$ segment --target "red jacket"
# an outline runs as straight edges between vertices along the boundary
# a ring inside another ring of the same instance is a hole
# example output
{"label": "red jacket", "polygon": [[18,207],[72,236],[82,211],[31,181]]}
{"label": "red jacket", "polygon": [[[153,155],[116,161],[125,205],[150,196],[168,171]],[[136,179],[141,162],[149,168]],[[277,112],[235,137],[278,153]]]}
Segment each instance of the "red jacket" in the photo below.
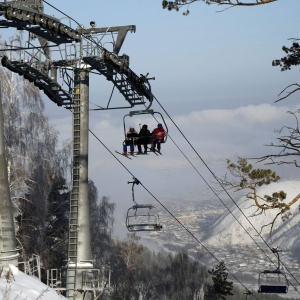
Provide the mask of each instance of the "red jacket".
{"label": "red jacket", "polygon": [[152,133],[153,139],[155,139],[161,142],[165,141],[164,140],[165,134],[165,130],[162,128],[155,128]]}

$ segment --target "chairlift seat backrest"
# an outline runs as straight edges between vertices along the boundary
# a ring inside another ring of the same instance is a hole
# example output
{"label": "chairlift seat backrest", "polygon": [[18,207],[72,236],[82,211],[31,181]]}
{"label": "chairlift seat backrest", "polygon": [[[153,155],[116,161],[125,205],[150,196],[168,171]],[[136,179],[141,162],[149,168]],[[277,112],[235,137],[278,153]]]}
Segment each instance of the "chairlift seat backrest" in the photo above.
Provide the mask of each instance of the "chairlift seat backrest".
{"label": "chairlift seat backrest", "polygon": [[157,213],[157,209],[153,206],[151,204],[139,205],[138,204],[128,209],[127,213],[126,222],[126,226],[128,230],[132,232],[135,231],[159,231],[163,228],[162,227],[159,222],[159,217]]}

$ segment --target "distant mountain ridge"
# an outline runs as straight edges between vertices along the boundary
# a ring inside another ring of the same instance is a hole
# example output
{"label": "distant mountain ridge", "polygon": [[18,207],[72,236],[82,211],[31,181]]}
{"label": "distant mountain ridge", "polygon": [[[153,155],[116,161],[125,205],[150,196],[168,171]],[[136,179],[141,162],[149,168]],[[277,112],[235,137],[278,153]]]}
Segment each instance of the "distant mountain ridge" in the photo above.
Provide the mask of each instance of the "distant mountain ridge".
{"label": "distant mountain ridge", "polygon": [[[238,207],[234,205],[232,201],[228,204],[230,200],[226,201],[232,213],[232,215],[227,209],[224,214],[215,221],[206,232],[204,236],[204,244],[223,247],[223,246],[242,245],[254,243],[253,239],[258,242],[263,242],[257,233],[261,231],[262,226],[271,222],[278,212],[276,209],[268,210],[261,214],[251,217],[258,209],[253,204],[252,200],[248,200],[243,195],[236,203]],[[283,250],[294,250],[300,247],[300,212],[299,210],[300,200],[292,205],[290,211],[292,215],[289,219],[283,222],[279,216],[275,224],[271,239],[269,235],[270,227],[264,228],[260,234],[267,243],[272,247],[277,247]],[[287,194],[287,198],[285,202],[289,202],[300,193],[300,181],[294,180],[290,181],[283,181],[258,188],[258,194],[263,197],[265,195],[272,195],[272,193],[282,190]],[[246,220],[245,215],[251,223]],[[252,228],[255,227],[257,232]]]}

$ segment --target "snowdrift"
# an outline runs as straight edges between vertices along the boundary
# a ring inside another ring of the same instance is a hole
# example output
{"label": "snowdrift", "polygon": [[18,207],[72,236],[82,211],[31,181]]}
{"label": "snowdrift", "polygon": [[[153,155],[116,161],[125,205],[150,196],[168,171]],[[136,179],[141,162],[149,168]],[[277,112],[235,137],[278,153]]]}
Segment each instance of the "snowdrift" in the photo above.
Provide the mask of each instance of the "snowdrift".
{"label": "snowdrift", "polygon": [[20,271],[12,265],[10,265],[3,269],[1,273],[0,280],[0,299],[36,300],[36,299],[43,300],[66,300],[66,298],[62,296],[57,294],[54,290],[48,287],[36,278],[27,275]]}

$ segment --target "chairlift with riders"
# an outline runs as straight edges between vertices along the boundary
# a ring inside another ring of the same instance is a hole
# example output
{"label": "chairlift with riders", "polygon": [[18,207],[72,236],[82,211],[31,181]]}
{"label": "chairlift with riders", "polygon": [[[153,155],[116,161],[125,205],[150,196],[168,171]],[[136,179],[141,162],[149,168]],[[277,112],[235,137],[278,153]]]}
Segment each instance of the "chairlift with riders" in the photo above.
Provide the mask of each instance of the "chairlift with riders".
{"label": "chairlift with riders", "polygon": [[134,193],[134,186],[139,184],[141,182],[137,179],[135,177],[133,182],[127,182],[132,184],[132,198],[135,205],[128,209],[126,219],[126,225],[127,229],[131,232],[144,231],[160,231],[162,228],[159,221],[159,217],[157,209],[151,204],[146,204],[140,205],[135,202]]}
{"label": "chairlift with riders", "polygon": [[[163,138],[160,143],[165,143],[167,140],[168,132],[168,128],[164,119],[161,113],[155,111],[151,109],[147,109],[145,110],[131,111],[123,117],[123,121],[124,131],[125,141],[126,145],[130,145],[130,144],[132,141],[131,140],[127,138],[127,133],[130,127],[128,127],[126,121],[127,117],[133,117],[139,115],[144,115],[151,114],[157,121],[156,115],[159,115],[161,122],[165,131]],[[139,136],[138,138],[134,138],[133,140],[133,144],[136,145],[138,145],[138,139],[144,137]],[[148,138],[146,143],[152,145],[152,137],[146,138]]]}

